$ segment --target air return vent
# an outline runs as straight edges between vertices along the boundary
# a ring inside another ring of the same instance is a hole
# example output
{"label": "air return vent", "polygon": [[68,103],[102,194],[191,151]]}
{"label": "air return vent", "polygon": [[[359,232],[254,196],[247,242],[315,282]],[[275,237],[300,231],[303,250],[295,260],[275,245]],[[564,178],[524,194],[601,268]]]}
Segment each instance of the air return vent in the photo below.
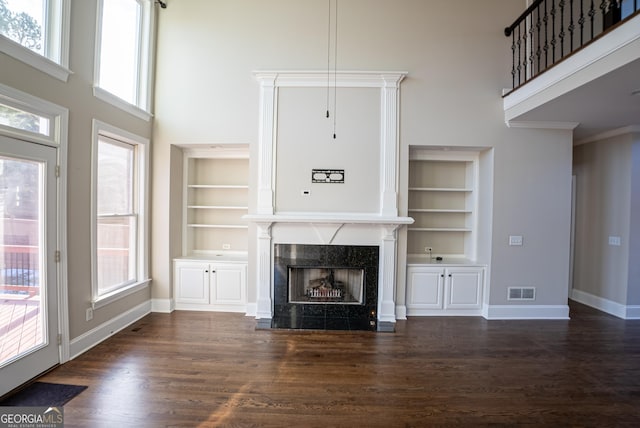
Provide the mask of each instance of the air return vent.
{"label": "air return vent", "polygon": [[508,300],[535,300],[535,287],[508,287]]}

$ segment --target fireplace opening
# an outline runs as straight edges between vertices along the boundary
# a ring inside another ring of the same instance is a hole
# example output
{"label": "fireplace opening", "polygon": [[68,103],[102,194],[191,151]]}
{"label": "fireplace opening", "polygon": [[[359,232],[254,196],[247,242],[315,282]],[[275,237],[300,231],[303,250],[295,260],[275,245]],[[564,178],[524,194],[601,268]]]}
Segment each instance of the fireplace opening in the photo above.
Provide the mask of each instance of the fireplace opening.
{"label": "fireplace opening", "polygon": [[330,330],[377,330],[379,247],[375,246],[341,245],[320,245],[275,243],[274,248],[273,312],[271,328]]}
{"label": "fireplace opening", "polygon": [[340,267],[322,267],[288,266],[289,303],[359,305],[363,304],[364,276],[364,269],[360,268]]}

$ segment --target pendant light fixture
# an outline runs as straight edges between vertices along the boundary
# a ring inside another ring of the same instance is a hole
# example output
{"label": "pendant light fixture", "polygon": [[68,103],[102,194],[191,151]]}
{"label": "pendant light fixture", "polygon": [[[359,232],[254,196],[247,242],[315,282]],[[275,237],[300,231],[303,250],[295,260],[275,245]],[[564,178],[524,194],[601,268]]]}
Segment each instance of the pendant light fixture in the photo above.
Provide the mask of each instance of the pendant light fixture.
{"label": "pendant light fixture", "polygon": [[[336,126],[337,94],[337,63],[338,41],[338,4],[339,0],[328,0],[328,16],[327,39],[327,71],[326,118],[333,118],[333,139],[336,139]],[[331,88],[331,68],[332,38],[332,29],[333,31],[333,88]],[[331,89],[333,89],[333,113],[330,115],[330,97]],[[332,2],[335,1],[335,7],[332,9]],[[333,27],[332,24],[332,15],[333,17]]]}

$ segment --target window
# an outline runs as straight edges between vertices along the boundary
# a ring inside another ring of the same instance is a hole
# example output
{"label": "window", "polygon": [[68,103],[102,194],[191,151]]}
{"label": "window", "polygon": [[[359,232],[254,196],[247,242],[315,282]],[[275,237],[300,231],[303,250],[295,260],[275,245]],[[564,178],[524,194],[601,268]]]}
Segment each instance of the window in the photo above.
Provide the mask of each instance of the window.
{"label": "window", "polygon": [[147,255],[146,184],[147,140],[99,122],[94,122],[94,181],[93,212],[94,216],[93,239],[93,298],[95,306],[100,306],[128,293],[139,289],[147,284]]}
{"label": "window", "polygon": [[61,80],[66,81],[70,72],[67,68],[68,64],[68,42],[69,0],[0,0],[0,51],[28,64]]}
{"label": "window", "polygon": [[58,147],[66,138],[66,127],[62,125],[68,119],[68,110],[46,101],[4,85],[0,84],[0,133],[22,140],[35,142]]}
{"label": "window", "polygon": [[7,103],[0,101],[0,125],[6,127],[46,136],[50,136],[51,132],[50,128],[51,122],[49,118],[42,115],[11,106]]}
{"label": "window", "polygon": [[100,0],[98,11],[98,26],[96,68],[96,96],[133,113],[137,114],[135,110],[131,110],[130,106],[134,106],[145,112],[149,110],[150,98],[149,93],[152,57],[151,36],[153,32],[152,0]]}

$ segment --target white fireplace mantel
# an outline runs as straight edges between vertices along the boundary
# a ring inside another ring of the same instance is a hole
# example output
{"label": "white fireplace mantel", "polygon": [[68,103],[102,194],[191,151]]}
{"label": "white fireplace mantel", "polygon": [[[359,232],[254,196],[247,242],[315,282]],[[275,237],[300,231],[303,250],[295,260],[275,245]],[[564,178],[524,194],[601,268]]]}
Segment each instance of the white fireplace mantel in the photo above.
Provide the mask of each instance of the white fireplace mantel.
{"label": "white fireplace mantel", "polygon": [[321,224],[358,224],[398,226],[412,224],[415,220],[410,217],[384,216],[376,214],[360,213],[278,213],[276,214],[266,215],[262,214],[248,215],[243,216],[244,220],[257,223],[298,223]]}
{"label": "white fireplace mantel", "polygon": [[286,243],[364,245],[376,245],[380,248],[378,280],[378,327],[389,328],[395,323],[396,232],[399,227],[414,223],[412,218],[398,216],[398,195],[399,101],[400,82],[405,78],[407,72],[362,71],[339,71],[331,76],[333,86],[344,88],[375,88],[380,90],[380,116],[376,125],[380,130],[377,148],[379,152],[379,211],[374,213],[328,212],[279,212],[275,204],[275,158],[278,134],[278,114],[279,88],[290,87],[325,87],[327,83],[327,73],[310,71],[259,71],[254,74],[260,85],[260,106],[258,148],[258,183],[256,212],[242,217],[257,227],[257,252],[256,256],[257,286],[256,318],[259,324],[266,326],[272,317],[273,265],[272,247],[274,243]]}

